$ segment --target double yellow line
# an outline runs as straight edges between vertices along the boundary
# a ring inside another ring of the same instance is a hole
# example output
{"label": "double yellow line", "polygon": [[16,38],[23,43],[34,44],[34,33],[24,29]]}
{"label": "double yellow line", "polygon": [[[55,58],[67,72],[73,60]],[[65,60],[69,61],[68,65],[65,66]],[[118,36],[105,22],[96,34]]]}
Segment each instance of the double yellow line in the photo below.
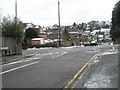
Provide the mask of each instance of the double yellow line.
{"label": "double yellow line", "polygon": [[97,54],[95,55],[82,67],[74,76],[67,84],[63,89],[63,90],[67,88],[71,88],[75,88],[75,87],[78,82],[77,80],[72,87],[69,86],[75,81],[75,80],[79,75],[81,76],[77,79],[81,80],[83,78],[84,74],[86,71],[82,74],[80,75],[80,73],[81,73],[88,67],[89,68],[91,64],[91,61],[94,60],[99,56],[101,55]]}

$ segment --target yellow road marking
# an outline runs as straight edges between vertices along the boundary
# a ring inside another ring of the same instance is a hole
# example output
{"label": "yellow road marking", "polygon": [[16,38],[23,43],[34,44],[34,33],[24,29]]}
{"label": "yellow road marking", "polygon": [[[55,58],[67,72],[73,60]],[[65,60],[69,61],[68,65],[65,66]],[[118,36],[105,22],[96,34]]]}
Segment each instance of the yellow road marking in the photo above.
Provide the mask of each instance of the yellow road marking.
{"label": "yellow road marking", "polygon": [[91,65],[91,64],[90,62],[87,68],[84,72],[83,75],[82,73],[78,79],[71,88],[75,88],[76,84],[77,86],[78,81],[82,79],[87,70]]}
{"label": "yellow road marking", "polygon": [[[64,89],[69,87],[72,83],[78,76],[89,64],[94,58],[98,56],[98,54],[95,55],[90,59],[91,60],[87,62],[77,73],[76,75],[75,73],[75,75],[67,84],[63,89],[64,90]],[[80,76],[81,79],[83,76]]]}
{"label": "yellow road marking", "polygon": [[87,62],[82,68],[82,69],[79,70],[77,74],[72,78],[74,79],[71,79],[67,85],[66,84],[65,88],[68,88],[71,84],[77,77],[84,69],[88,64]]}

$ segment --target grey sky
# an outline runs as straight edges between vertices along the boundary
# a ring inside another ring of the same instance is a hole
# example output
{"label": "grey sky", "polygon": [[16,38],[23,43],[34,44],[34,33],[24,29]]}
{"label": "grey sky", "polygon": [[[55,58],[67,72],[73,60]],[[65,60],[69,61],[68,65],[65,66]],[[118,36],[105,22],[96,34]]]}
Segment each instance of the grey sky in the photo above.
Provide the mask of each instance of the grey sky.
{"label": "grey sky", "polygon": [[[104,20],[105,21],[111,20],[111,16],[112,12],[114,6],[118,0],[59,0],[60,1],[60,5],[61,21],[61,25],[68,25],[73,24],[73,22],[79,23],[83,22],[87,22],[92,20],[96,20],[100,21]],[[24,22],[31,22],[35,24],[43,26],[47,26],[55,24],[59,23],[58,22],[58,17],[57,10],[58,0],[16,0],[18,1],[18,17]],[[15,8],[14,3],[15,5],[15,0],[0,0],[0,10],[3,16],[8,14],[14,16],[14,12]]]}

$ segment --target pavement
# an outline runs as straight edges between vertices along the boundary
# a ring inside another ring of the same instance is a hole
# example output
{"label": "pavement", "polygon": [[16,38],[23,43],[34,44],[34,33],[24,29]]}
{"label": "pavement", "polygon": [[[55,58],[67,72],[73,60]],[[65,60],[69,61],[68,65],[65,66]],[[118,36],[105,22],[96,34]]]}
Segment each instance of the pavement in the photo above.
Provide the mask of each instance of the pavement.
{"label": "pavement", "polygon": [[[2,61],[2,64],[6,63],[5,64],[10,62],[17,61],[22,59],[27,58],[34,56],[39,53],[41,52],[36,53],[38,52],[36,51],[39,51],[39,48],[30,48],[27,50],[23,50],[23,55],[18,55],[4,56],[0,56],[0,64]],[[43,53],[49,49],[55,49],[51,47],[48,48],[40,48],[40,52],[42,50]],[[33,53],[34,53],[34,54],[33,55]]]}
{"label": "pavement", "polygon": [[25,58],[29,58],[30,57],[35,56],[35,54],[30,54],[28,55],[18,55],[6,56],[0,57],[0,63],[4,64],[16,61],[21,60]]}

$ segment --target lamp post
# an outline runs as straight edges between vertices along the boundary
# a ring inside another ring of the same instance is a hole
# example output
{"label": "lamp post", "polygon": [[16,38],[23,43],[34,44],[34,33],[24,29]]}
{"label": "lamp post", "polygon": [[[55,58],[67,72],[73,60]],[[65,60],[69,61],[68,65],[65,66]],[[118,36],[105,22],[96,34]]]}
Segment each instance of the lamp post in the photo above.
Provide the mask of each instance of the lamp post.
{"label": "lamp post", "polygon": [[58,18],[59,30],[59,47],[61,47],[61,36],[60,29],[61,31],[60,22],[60,2],[58,0]]}
{"label": "lamp post", "polygon": [[15,0],[15,26],[16,38],[16,56],[18,53],[18,49],[17,51],[18,47],[17,49],[18,43],[17,33],[18,35],[17,31],[18,33],[17,28],[17,0]]}

